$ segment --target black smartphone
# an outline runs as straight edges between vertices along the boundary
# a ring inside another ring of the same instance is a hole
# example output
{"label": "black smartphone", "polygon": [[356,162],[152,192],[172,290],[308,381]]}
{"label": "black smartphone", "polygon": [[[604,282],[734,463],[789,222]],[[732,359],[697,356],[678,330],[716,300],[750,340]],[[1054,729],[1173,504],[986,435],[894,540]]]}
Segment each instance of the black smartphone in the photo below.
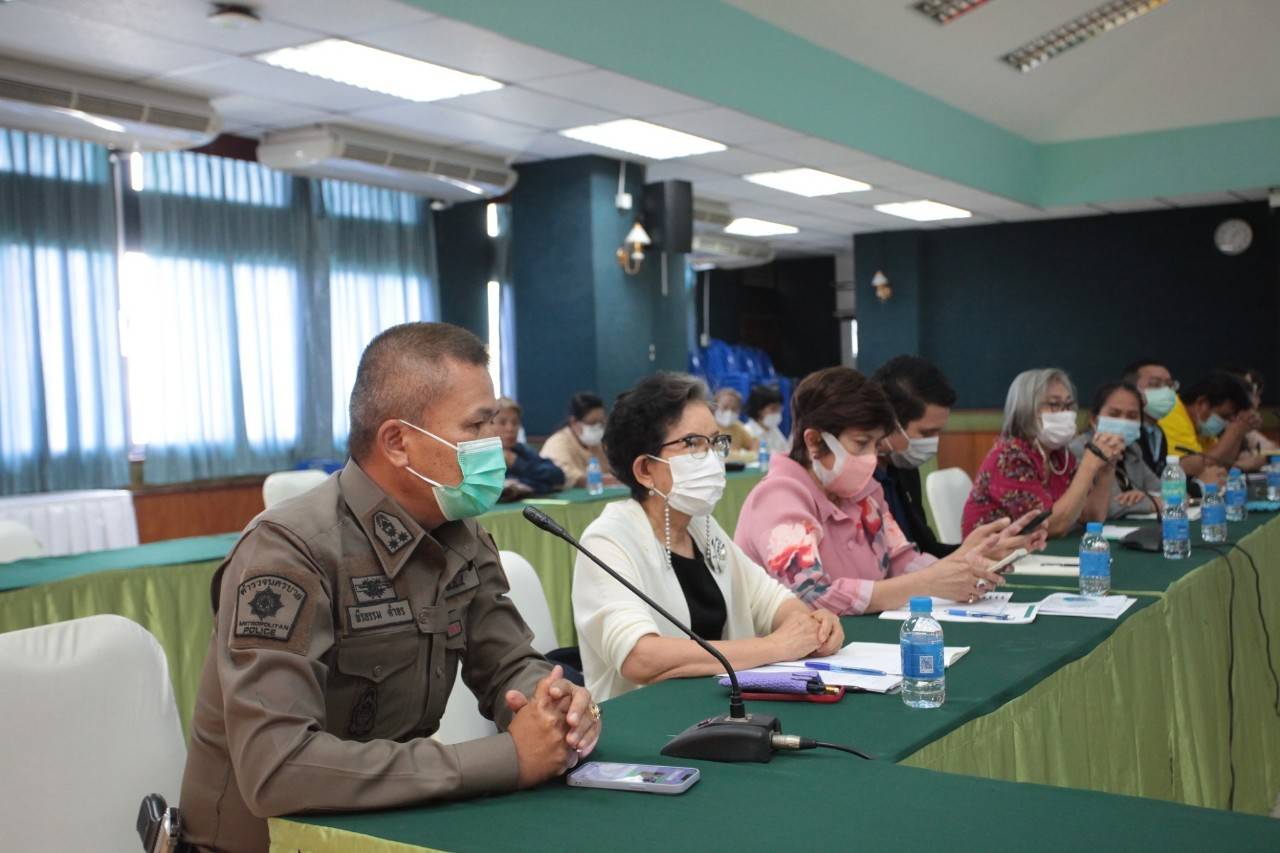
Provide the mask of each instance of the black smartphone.
{"label": "black smartphone", "polygon": [[1045,510],[1036,516],[1021,530],[1019,535],[1026,535],[1034,532],[1053,514],[1051,509]]}

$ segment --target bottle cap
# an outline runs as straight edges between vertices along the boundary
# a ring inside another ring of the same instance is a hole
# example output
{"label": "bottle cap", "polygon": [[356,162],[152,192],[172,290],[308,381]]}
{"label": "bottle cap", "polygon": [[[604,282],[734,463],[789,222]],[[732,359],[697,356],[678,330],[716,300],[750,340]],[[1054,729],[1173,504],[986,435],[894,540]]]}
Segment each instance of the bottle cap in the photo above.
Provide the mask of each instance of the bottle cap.
{"label": "bottle cap", "polygon": [[1090,534],[1102,534],[1104,526],[1102,522],[1087,522],[1086,527],[1086,532]]}
{"label": "bottle cap", "polygon": [[1183,502],[1183,497],[1180,495],[1171,495],[1165,499],[1168,506],[1180,506]]}
{"label": "bottle cap", "polygon": [[933,608],[932,605],[932,598],[928,596],[913,596],[910,600],[910,612],[915,613],[931,613]]}
{"label": "bottle cap", "polygon": [[1177,454],[1169,454],[1166,458],[1166,464],[1174,464],[1179,462],[1180,458]]}
{"label": "bottle cap", "polygon": [[1231,467],[1229,470],[1229,476],[1233,477],[1237,477],[1242,474],[1241,470],[1237,467]]}
{"label": "bottle cap", "polygon": [[1207,495],[1214,495],[1218,493],[1218,485],[1215,483],[1208,483],[1203,486],[1204,493]]}

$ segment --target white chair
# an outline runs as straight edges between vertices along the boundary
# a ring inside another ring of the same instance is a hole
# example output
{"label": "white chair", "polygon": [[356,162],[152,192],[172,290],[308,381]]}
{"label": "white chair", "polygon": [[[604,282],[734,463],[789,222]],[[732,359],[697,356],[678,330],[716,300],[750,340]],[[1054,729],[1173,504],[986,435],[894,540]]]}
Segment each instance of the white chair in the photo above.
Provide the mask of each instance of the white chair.
{"label": "white chair", "polygon": [[936,471],[928,475],[925,485],[927,497],[937,529],[939,541],[945,544],[958,544],[963,541],[962,530],[962,517],[964,505],[972,488],[972,480],[966,472],[959,468],[949,468]]}
{"label": "white chair", "polygon": [[274,505],[308,491],[324,482],[329,475],[319,470],[292,470],[272,473],[265,478],[263,485],[263,496],[265,508],[270,508]]}
{"label": "white chair", "polygon": [[[558,647],[551,615],[540,580],[531,564],[519,554],[509,551],[500,551],[500,558],[510,586],[509,596],[534,635],[532,646],[543,654]],[[455,684],[434,737],[445,743],[456,743],[493,734],[498,730],[494,724],[479,713],[475,697],[459,679]]]}
{"label": "white chair", "polygon": [[43,547],[30,527],[20,522],[9,520],[0,520],[0,563],[5,563],[27,558],[43,556],[45,552]]}
{"label": "white chair", "polygon": [[9,853],[91,849],[105,853],[137,853],[141,846],[134,825],[142,797],[150,793],[162,794],[170,805],[177,805],[186,750],[164,651],[154,637],[138,624],[117,615],[100,615],[0,634],[0,721],[0,755],[4,756],[0,780],[0,845]]}

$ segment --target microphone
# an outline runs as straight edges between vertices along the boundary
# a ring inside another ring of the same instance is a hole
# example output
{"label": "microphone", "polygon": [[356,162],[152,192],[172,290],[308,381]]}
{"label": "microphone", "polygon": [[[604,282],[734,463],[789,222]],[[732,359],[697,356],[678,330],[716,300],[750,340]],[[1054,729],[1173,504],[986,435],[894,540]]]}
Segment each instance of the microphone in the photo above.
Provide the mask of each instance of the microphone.
{"label": "microphone", "polygon": [[747,713],[736,672],[721,652],[668,612],[651,598],[589,551],[560,525],[535,506],[526,506],[523,510],[524,518],[539,528],[567,542],[679,629],[723,666],[731,682],[729,714],[702,720],[675,737],[661,751],[662,755],[725,762],[770,762],[775,746],[774,735],[781,737],[781,726],[777,718],[769,715]]}
{"label": "microphone", "polygon": [[[1156,516],[1156,525],[1152,527],[1140,527],[1126,535],[1120,542],[1126,549],[1160,553],[1163,549],[1163,515],[1158,502],[1148,493],[1144,490],[1140,490],[1145,498],[1151,505]],[[1132,485],[1123,469],[1118,466],[1116,472],[1121,481],[1122,488],[1126,490],[1132,490]]]}

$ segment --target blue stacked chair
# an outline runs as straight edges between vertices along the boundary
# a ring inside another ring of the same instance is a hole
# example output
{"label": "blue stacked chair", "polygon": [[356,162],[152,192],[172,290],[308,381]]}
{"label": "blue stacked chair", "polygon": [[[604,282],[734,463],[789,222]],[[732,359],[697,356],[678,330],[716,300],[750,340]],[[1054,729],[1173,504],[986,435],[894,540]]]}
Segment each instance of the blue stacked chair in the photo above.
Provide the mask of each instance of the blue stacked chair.
{"label": "blue stacked chair", "polygon": [[789,435],[791,426],[790,399],[793,382],[790,378],[779,376],[768,354],[758,348],[731,344],[713,338],[707,346],[696,349],[689,355],[689,371],[703,379],[713,391],[728,387],[738,391],[745,401],[753,387],[761,384],[772,385],[778,388],[783,398],[782,431]]}

